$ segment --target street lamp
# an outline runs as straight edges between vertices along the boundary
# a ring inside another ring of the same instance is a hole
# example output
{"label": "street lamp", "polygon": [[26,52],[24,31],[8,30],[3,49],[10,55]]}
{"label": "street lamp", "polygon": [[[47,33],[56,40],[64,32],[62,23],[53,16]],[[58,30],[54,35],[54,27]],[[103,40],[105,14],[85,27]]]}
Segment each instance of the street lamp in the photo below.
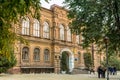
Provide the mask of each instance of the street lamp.
{"label": "street lamp", "polygon": [[109,80],[109,75],[108,66],[109,68],[108,63],[108,44],[109,38],[108,37],[104,37],[104,39],[106,50],[106,61],[107,73],[107,80]]}

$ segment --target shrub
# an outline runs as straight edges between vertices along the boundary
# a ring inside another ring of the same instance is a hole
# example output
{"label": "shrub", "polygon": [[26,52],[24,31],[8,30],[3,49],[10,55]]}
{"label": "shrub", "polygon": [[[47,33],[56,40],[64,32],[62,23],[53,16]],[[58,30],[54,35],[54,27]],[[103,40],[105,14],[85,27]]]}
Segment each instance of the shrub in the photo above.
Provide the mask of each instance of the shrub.
{"label": "shrub", "polygon": [[8,58],[4,55],[0,55],[0,73],[5,72],[10,68],[14,66],[14,64],[15,66],[17,62],[15,57],[13,53],[10,53],[10,57]]}
{"label": "shrub", "polygon": [[89,53],[84,53],[84,60],[85,66],[88,70],[92,65],[92,63],[91,54]]}
{"label": "shrub", "polygon": [[61,70],[63,71],[67,71],[68,72],[67,60],[66,59],[67,55],[64,51],[62,54],[61,63]]}

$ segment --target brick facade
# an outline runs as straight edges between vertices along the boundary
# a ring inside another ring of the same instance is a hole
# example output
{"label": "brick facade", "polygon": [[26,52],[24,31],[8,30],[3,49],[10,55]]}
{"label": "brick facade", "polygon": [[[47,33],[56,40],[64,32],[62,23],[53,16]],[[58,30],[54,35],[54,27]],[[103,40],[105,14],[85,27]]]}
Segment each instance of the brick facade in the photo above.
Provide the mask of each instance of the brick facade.
{"label": "brick facade", "polygon": [[[33,36],[33,26],[34,18],[30,17],[32,16],[27,15],[28,18],[30,23],[29,24],[30,27],[29,31],[29,35],[23,35],[22,32],[22,25],[20,26],[16,25],[16,27],[15,32],[19,35],[23,36],[27,41],[28,39],[28,45],[23,44],[19,42],[16,42],[15,47],[15,53],[17,60],[17,65],[11,70],[15,73],[20,72],[30,73],[37,72],[35,73],[44,72],[52,73],[50,72],[60,73],[60,61],[62,50],[63,52],[66,50],[68,52],[72,59],[71,58],[72,64],[71,62],[69,66],[71,65],[73,66],[69,68],[83,68],[84,66],[84,62],[83,55],[86,50],[85,50],[79,45],[82,41],[82,37],[80,35],[79,38],[79,44],[76,39],[76,35],[72,34],[71,39],[71,41],[68,41],[67,38],[67,28],[70,21],[67,17],[67,10],[66,10],[61,7],[56,5],[52,5],[50,10],[45,8],[41,8],[41,17],[39,21],[40,28],[39,33],[40,34],[39,37],[37,37]],[[43,30],[44,22],[47,22],[49,26],[49,38],[44,38]],[[23,51],[22,51],[24,47],[27,47],[29,50],[29,54],[27,62],[26,60],[25,62],[22,58]],[[40,59],[38,61],[34,61],[33,59],[33,55],[35,47],[36,49],[37,47],[40,51],[40,56],[39,54]],[[60,40],[60,29],[59,27],[61,23],[64,27],[64,40]],[[49,50],[49,59],[48,61],[44,61],[44,50],[47,49]],[[96,68],[99,64],[99,55],[94,55],[96,56],[94,62],[95,60],[95,66]],[[79,52],[80,54],[80,55],[78,54]],[[20,22],[21,24],[21,19]],[[89,51],[91,51],[90,49]]]}

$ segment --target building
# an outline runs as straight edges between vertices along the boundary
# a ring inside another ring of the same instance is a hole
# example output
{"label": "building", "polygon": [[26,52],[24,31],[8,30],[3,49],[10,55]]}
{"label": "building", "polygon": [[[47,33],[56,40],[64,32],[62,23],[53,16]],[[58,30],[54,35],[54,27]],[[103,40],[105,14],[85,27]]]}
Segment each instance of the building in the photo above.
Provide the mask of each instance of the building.
{"label": "building", "polygon": [[[71,71],[75,68],[83,68],[85,67],[84,62],[83,55],[86,50],[82,49],[82,47],[78,44],[82,43],[82,36],[73,34],[71,34],[69,27],[69,25],[68,25],[70,21],[67,17],[67,10],[57,5],[52,5],[50,10],[45,8],[41,8],[41,16],[40,20],[35,19],[33,18],[28,14],[26,17],[26,19],[21,19],[20,21],[21,25],[16,25],[15,31],[18,35],[22,36],[28,41],[28,45],[23,44],[17,41],[16,40],[15,49],[15,53],[17,61],[17,65],[13,68],[11,70],[15,73],[21,72],[26,73],[34,73],[32,72],[38,73],[43,72],[52,73],[50,72],[60,73],[61,69],[61,63],[62,53],[66,53],[67,55],[66,59],[67,67],[69,68],[69,72],[73,72]],[[94,61],[95,66],[98,65],[99,65],[99,56],[95,54]]]}

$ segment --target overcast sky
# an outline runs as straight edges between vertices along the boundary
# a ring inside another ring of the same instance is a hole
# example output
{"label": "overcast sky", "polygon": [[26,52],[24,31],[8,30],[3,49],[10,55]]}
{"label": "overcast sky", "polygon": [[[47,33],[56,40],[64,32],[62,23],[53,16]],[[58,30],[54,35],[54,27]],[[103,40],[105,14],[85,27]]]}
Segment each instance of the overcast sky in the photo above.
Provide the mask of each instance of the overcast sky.
{"label": "overcast sky", "polygon": [[60,6],[63,6],[62,2],[65,0],[50,0],[49,3],[45,2],[45,0],[41,0],[41,3],[42,7],[48,8],[49,9],[51,5],[56,4]]}

